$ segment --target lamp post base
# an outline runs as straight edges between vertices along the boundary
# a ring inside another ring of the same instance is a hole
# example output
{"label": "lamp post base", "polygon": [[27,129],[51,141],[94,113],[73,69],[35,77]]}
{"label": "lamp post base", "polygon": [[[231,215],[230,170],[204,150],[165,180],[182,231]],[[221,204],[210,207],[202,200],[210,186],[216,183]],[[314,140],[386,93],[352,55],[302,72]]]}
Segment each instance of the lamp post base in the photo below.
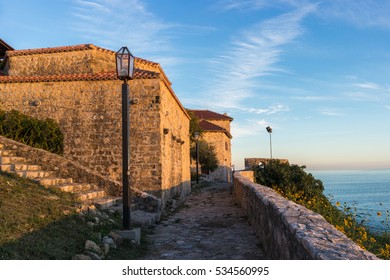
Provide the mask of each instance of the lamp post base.
{"label": "lamp post base", "polygon": [[132,228],[134,229],[126,230],[121,230],[115,231],[117,234],[121,236],[123,240],[131,240],[135,242],[138,246],[140,243],[141,233],[141,229],[139,228]]}

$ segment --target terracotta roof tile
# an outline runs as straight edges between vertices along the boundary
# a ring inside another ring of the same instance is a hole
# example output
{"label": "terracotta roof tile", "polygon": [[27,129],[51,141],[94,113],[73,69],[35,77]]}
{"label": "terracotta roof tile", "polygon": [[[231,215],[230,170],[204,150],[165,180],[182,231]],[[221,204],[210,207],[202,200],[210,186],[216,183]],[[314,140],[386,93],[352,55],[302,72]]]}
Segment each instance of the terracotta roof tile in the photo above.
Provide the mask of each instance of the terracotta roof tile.
{"label": "terracotta roof tile", "polygon": [[200,128],[204,131],[207,132],[222,132],[226,134],[229,138],[232,138],[232,135],[225,129],[219,126],[209,122],[205,120],[201,120],[199,123]]}
{"label": "terracotta roof tile", "polygon": [[[113,80],[117,80],[116,71],[111,71],[109,72],[103,72],[95,74],[68,74],[58,75],[36,76],[0,76],[0,83],[12,83],[35,82],[54,82],[77,81],[90,81]],[[156,79],[160,77],[160,74],[155,72],[139,69],[135,69],[134,79]]]}
{"label": "terracotta roof tile", "polygon": [[234,119],[230,117],[224,114],[224,115],[212,111],[206,110],[190,110],[194,115],[200,119],[209,120],[227,120],[231,121]]}
{"label": "terracotta roof tile", "polygon": [[[115,51],[110,50],[90,44],[80,44],[78,45],[64,46],[44,48],[29,49],[17,50],[11,50],[7,52],[8,57],[9,56],[22,56],[26,55],[45,54],[65,52],[79,51],[88,50],[94,50],[92,49],[104,51],[110,53],[115,54]],[[159,64],[155,62],[144,59],[143,58],[135,57],[135,58],[137,62],[153,66],[158,66]]]}
{"label": "terracotta roof tile", "polygon": [[96,49],[109,52],[114,52],[100,47],[98,47],[92,44],[81,44],[79,45],[65,46],[55,47],[45,48],[27,49],[19,50],[7,51],[7,55],[10,56],[21,56],[25,55],[44,54],[55,53],[64,52],[79,51],[83,50]]}

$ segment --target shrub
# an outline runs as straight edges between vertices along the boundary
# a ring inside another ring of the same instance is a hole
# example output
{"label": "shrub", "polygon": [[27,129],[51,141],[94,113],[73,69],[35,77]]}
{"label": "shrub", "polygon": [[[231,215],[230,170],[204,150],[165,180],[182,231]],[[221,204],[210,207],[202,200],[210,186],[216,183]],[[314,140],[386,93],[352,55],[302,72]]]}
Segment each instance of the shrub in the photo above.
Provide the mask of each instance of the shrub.
{"label": "shrub", "polygon": [[58,125],[54,120],[50,119],[41,120],[30,117],[14,110],[8,112],[0,111],[0,134],[6,137],[25,144],[28,145],[46,150],[53,153],[59,154],[63,154],[63,135]]}

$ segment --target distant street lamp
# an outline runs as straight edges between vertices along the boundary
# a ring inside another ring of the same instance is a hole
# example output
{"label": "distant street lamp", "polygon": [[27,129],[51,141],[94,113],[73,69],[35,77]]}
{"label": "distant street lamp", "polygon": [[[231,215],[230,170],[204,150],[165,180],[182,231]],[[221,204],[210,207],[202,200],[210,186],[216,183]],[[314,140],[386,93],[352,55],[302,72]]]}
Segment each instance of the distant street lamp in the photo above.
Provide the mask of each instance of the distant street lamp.
{"label": "distant street lamp", "polygon": [[116,70],[118,79],[123,80],[122,89],[122,161],[123,203],[123,230],[130,230],[130,195],[129,182],[130,178],[129,169],[129,123],[129,96],[130,92],[127,80],[131,80],[133,78],[134,68],[134,57],[131,53],[127,47],[123,47],[115,54],[116,60]]}
{"label": "distant street lamp", "polygon": [[199,136],[199,132],[195,132],[194,134],[196,145],[196,181],[198,185],[199,183],[199,149],[198,144]]}
{"label": "distant street lamp", "polygon": [[272,138],[271,136],[272,132],[272,128],[269,126],[267,126],[266,129],[270,136],[270,157],[272,160]]}

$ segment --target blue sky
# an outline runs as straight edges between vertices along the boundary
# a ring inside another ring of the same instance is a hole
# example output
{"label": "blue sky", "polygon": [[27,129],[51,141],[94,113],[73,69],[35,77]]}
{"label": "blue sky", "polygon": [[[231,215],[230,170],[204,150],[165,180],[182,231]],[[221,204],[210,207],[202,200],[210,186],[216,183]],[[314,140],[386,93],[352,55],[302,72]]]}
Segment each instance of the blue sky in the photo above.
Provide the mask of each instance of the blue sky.
{"label": "blue sky", "polygon": [[222,113],[226,112],[235,119],[232,123],[233,145],[233,160],[236,168],[243,168],[244,157],[269,157],[269,136],[265,128],[269,125],[273,128],[272,139],[273,157],[289,159],[291,163],[305,165],[310,169],[357,169],[390,168],[390,1],[374,0],[325,0],[321,1],[301,0],[198,0],[194,1],[172,0],[159,1],[155,0],[1,0],[0,5],[0,37],[16,49],[48,47],[90,43],[116,51],[125,44],[137,56],[160,63],[173,84],[173,89],[186,108],[207,109]]}

